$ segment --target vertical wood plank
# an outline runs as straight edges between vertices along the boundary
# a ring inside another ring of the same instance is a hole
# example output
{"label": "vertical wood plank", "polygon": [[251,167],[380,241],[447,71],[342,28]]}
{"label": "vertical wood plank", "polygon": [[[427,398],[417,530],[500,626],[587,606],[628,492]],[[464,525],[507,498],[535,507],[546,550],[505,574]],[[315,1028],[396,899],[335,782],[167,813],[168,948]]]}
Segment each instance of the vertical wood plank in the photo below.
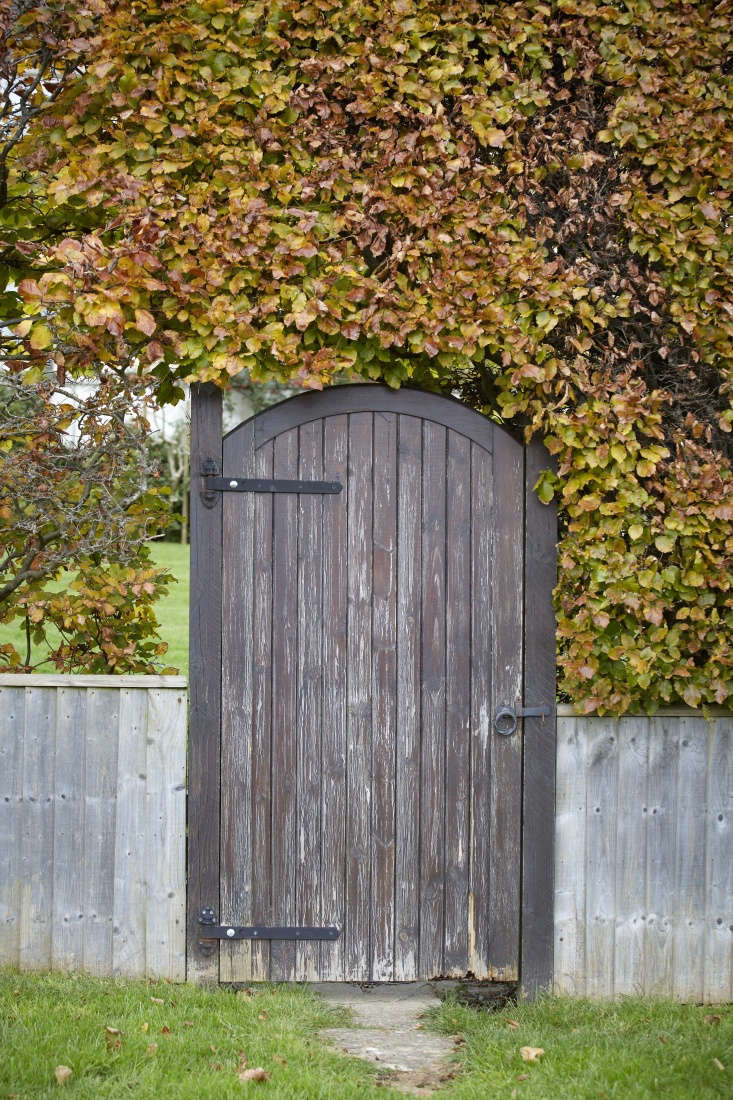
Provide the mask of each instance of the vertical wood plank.
{"label": "vertical wood plank", "polygon": [[661,718],[652,723],[646,721],[647,729],[653,726],[649,742],[649,771],[646,822],[646,912],[647,916],[644,961],[645,978],[643,993],[668,995],[673,986],[673,950],[674,938],[672,932],[676,859],[676,840],[678,736],[676,720]]}
{"label": "vertical wood plank", "polygon": [[189,630],[190,636],[189,676],[190,693],[188,774],[189,778],[187,968],[192,981],[218,980],[219,952],[215,949],[210,955],[199,947],[200,931],[198,915],[204,905],[219,909],[219,833],[221,692],[221,604],[222,502],[218,493],[211,508],[205,507],[201,495],[201,468],[205,458],[212,458],[222,467],[222,397],[219,388],[209,383],[191,385],[191,486],[190,513],[191,551]]}
{"label": "vertical wood plank", "polygon": [[445,712],[446,692],[445,614],[446,428],[429,421],[423,421],[423,469],[422,584],[421,776],[420,843],[420,975],[427,977],[442,973],[444,928],[445,821]]}
{"label": "vertical wood plank", "polygon": [[562,995],[586,996],[586,961],[587,957],[585,937],[586,921],[585,901],[586,891],[586,802],[587,740],[582,721],[574,718],[562,718],[558,723],[557,772],[557,800],[555,834],[554,967],[554,991]]}
{"label": "vertical wood plank", "polygon": [[[266,493],[255,497],[254,531],[253,624],[253,680],[251,821],[252,903],[253,923],[272,924],[271,812],[272,808],[271,782],[272,740],[272,694],[273,536],[273,498]],[[270,974],[270,945],[269,941],[251,944],[252,981],[266,981]],[[255,456],[255,477],[272,478],[274,447],[271,441],[258,449]]]}
{"label": "vertical wood plank", "polygon": [[493,841],[492,828],[491,742],[493,737],[492,650],[492,527],[494,508],[494,486],[492,456],[487,450],[473,443],[471,449],[471,592],[472,602],[471,635],[471,852],[469,906],[469,968],[479,979],[489,976],[491,889],[490,873]]}
{"label": "vertical wood plank", "polygon": [[471,489],[470,440],[449,430],[447,438],[446,587],[446,758],[445,793],[446,809],[445,832],[445,931],[443,974],[464,975],[468,969],[468,892],[469,888],[470,804],[471,600]]}
{"label": "vertical wood plank", "polygon": [[704,995],[706,903],[704,858],[708,818],[707,801],[707,749],[709,724],[703,719],[691,717],[677,719],[679,731],[679,746],[676,842],[677,860],[675,894],[677,899],[674,933],[673,995],[680,1000],[702,1000]]}
{"label": "vertical wood plank", "polygon": [[521,977],[523,991],[528,995],[551,986],[553,974],[553,899],[556,733],[556,625],[552,597],[557,578],[557,516],[555,504],[542,505],[533,489],[541,472],[552,466],[552,458],[538,439],[525,448],[524,668],[524,700],[527,705],[547,705],[551,713],[545,718],[525,718],[523,726],[522,849]]}
{"label": "vertical wood plank", "polygon": [[[504,431],[495,430],[493,459],[494,485],[494,519],[492,527],[492,664],[493,714],[498,707],[522,705],[523,667],[524,452],[523,447]],[[501,980],[518,979],[521,867],[522,745],[524,730],[508,738],[495,734],[492,723],[491,744],[491,875],[490,898],[490,977]]]}
{"label": "vertical wood plank", "polygon": [[[297,737],[298,569],[298,503],[295,494],[275,494],[273,502],[273,612],[272,632],[273,660],[272,833],[272,859],[273,923],[287,925],[296,924],[297,818]],[[274,444],[274,478],[294,479],[298,476],[298,428],[277,437]],[[271,979],[276,980],[293,980],[295,972],[295,944],[290,941],[272,941],[271,946]]]}
{"label": "vertical wood plank", "polygon": [[345,980],[370,980],[369,934],[370,930],[370,852],[371,680],[372,510],[373,504],[372,481],[373,456],[372,451],[373,418],[371,413],[357,413],[349,416],[348,476],[349,480],[347,566],[348,570],[347,765],[347,790]]}
{"label": "vertical wood plank", "polygon": [[[298,497],[298,556],[294,564],[298,572],[298,633],[297,770],[298,774],[297,819],[296,924],[309,926],[321,924],[321,790],[322,682],[322,516],[336,498],[303,494]],[[305,480],[317,480],[323,478],[322,421],[316,420],[299,428],[299,477]],[[298,980],[316,980],[319,976],[320,951],[317,940],[296,944],[295,975]]]}
{"label": "vertical wood plank", "polygon": [[119,726],[120,732],[117,759],[114,871],[112,971],[115,976],[139,976],[146,973],[146,954],[145,931],[148,886],[145,876],[146,852],[149,842],[146,832],[147,738],[148,691],[144,689],[124,688],[120,690]]}
{"label": "vertical wood plank", "polygon": [[394,973],[395,810],[396,695],[396,636],[397,478],[396,463],[397,441],[397,416],[387,413],[374,413],[374,445],[375,465],[373,512],[372,737],[371,905],[372,981],[391,981]]}
{"label": "vertical wood plank", "polygon": [[619,757],[618,800],[616,819],[614,976],[613,990],[619,995],[637,995],[642,992],[646,930],[647,901],[646,896],[647,846],[646,840],[649,725],[645,719],[621,719],[616,725]]}
{"label": "vertical wood plank", "polygon": [[413,981],[418,975],[419,923],[419,847],[421,679],[421,560],[422,496],[416,489],[420,485],[422,457],[422,421],[416,417],[401,415],[399,419],[398,477],[397,638],[397,674],[396,845],[395,946],[395,981]]}
{"label": "vertical wood plank", "polygon": [[732,721],[723,722],[719,720],[711,724],[708,735],[708,838],[706,866],[707,900],[706,912],[705,967],[704,1000],[714,1003],[726,1002],[733,999],[732,977],[733,959],[733,914],[730,909],[733,896],[733,870],[731,824],[733,817],[733,784]]}
{"label": "vertical wood plank", "polygon": [[[344,897],[346,786],[346,669],[348,481],[347,477],[348,419],[345,415],[324,420],[324,480],[338,480],[345,488],[323,510],[323,706],[321,819],[322,913],[323,924],[344,928]],[[321,943],[321,981],[342,981],[344,977],[344,939],[342,934],[337,941]]]}
{"label": "vertical wood plank", "polygon": [[83,914],[83,967],[88,974],[106,975],[112,973],[112,949],[117,753],[119,737],[119,691],[109,688],[88,688],[87,692],[85,722],[84,777],[84,837],[82,882]]}
{"label": "vertical wood plank", "polygon": [[[253,541],[255,494],[227,493],[223,501],[223,544],[226,549],[222,563],[222,739],[221,762],[223,781],[221,793],[221,921],[246,926],[252,923],[251,810],[252,688]],[[254,427],[250,424],[226,438],[223,451],[223,472],[231,476],[252,476],[254,461]],[[220,945],[220,981],[249,981],[251,976],[251,940]]]}
{"label": "vertical wood plank", "polygon": [[20,838],[22,834],[23,810],[23,760],[25,717],[25,693],[23,687],[1,687],[0,692],[0,966],[19,966],[20,921],[22,890]]}
{"label": "vertical wood plank", "polygon": [[51,966],[52,949],[53,817],[53,786],[55,743],[55,689],[27,688],[25,702],[22,835],[21,840],[21,899],[19,941],[19,964],[21,968],[47,968]]}
{"label": "vertical wood plank", "polygon": [[147,846],[146,970],[148,975],[179,981],[185,977],[185,828],[186,824],[185,719],[185,697],[182,692],[152,689],[148,692],[146,822]]}
{"label": "vertical wood plank", "polygon": [[84,918],[81,906],[81,882],[82,866],[79,855],[84,826],[85,715],[87,691],[82,688],[56,688],[56,715],[53,889],[53,924],[52,965],[55,970],[82,970]]}
{"label": "vertical wood plank", "polygon": [[613,997],[615,909],[616,826],[618,791],[618,756],[614,721],[610,719],[595,719],[588,740],[586,839],[586,988],[588,997]]}

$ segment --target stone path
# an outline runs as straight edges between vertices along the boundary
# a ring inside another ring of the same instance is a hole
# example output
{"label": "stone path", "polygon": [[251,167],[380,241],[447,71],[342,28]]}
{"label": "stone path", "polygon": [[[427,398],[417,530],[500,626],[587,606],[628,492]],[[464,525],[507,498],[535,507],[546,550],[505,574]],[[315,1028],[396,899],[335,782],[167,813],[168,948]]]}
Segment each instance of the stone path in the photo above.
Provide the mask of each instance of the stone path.
{"label": "stone path", "polygon": [[355,1027],[328,1029],[321,1032],[322,1037],[349,1055],[370,1061],[385,1071],[386,1082],[399,1091],[420,1095],[430,1095],[454,1074],[455,1066],[451,1058],[455,1050],[455,1040],[420,1029],[420,1016],[438,1003],[436,994],[428,983],[411,983],[374,986],[363,989],[357,984],[325,983],[311,986],[331,1005],[346,1007],[351,1010]]}

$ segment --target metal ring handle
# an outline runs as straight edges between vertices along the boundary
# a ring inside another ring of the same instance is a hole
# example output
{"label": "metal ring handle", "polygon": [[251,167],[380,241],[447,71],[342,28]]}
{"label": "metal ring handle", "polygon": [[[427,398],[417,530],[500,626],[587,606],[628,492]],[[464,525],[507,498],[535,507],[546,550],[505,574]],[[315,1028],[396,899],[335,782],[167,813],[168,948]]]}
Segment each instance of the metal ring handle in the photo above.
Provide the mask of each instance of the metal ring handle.
{"label": "metal ring handle", "polygon": [[[497,709],[494,720],[494,727],[497,733],[505,737],[511,736],[516,731],[518,724],[517,714],[513,708],[506,707]],[[508,719],[508,725],[505,723]]]}

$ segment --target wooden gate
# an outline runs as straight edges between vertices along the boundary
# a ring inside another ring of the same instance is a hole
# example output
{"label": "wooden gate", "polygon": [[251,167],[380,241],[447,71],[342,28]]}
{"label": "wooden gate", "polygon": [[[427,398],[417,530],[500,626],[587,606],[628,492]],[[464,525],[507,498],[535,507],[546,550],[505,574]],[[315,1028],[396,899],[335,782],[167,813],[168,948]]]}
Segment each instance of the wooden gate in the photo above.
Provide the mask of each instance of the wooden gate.
{"label": "wooden gate", "polygon": [[[241,424],[222,441],[215,392],[204,386],[195,395],[193,469],[206,475],[192,501],[192,616],[190,797],[189,964],[197,974],[227,981],[288,980],[406,981],[448,975],[517,980],[532,989],[551,978],[552,838],[554,803],[554,640],[551,598],[555,565],[554,514],[536,501],[531,488],[548,457],[541,446],[526,448],[506,431],[454,400],[420,392],[357,384],[295,397]],[[523,707],[547,708],[546,716],[520,719],[511,735],[512,715],[496,720],[501,707],[520,712]]]}

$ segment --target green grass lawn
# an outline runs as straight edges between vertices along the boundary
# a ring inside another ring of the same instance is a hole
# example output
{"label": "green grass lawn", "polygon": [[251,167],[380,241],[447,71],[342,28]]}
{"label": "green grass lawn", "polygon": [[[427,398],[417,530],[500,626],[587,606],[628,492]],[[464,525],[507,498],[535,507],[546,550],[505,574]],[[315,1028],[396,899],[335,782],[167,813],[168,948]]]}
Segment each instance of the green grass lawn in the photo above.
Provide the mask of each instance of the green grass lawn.
{"label": "green grass lawn", "polygon": [[[167,595],[155,604],[156,615],[160,624],[160,633],[162,640],[168,643],[169,649],[163,660],[167,665],[177,667],[183,676],[188,674],[188,596],[189,574],[189,547],[167,542],[155,541],[150,544],[153,561],[158,565],[171,571],[177,580],[170,587]],[[22,624],[18,621],[12,624],[0,624],[0,644],[11,642],[25,655],[25,637]],[[49,664],[38,668],[38,672],[54,672],[53,666]],[[51,641],[58,640],[57,632],[49,630]],[[64,586],[62,580],[53,585],[58,590]],[[34,661],[38,658],[35,652],[32,656]]]}
{"label": "green grass lawn", "polygon": [[[318,1040],[316,1029],[345,1022],[304,986],[259,987],[256,993],[138,981],[116,982],[75,976],[22,974],[0,970],[0,1097],[37,1098],[58,1096],[55,1067],[68,1066],[73,1073],[63,1088],[71,1098],[120,1097],[194,1099],[238,1097],[247,1092],[275,1097],[345,1098],[384,1094],[384,1081],[372,1067],[334,1052]],[[447,1001],[433,1012],[425,1025],[457,1037],[456,1075],[438,1095],[447,1098],[564,1098],[700,1100],[731,1095],[733,1068],[733,1010],[638,999],[599,1005],[551,998],[490,1013]],[[269,1075],[264,1082],[240,1083],[239,1072],[260,1067]],[[523,1062],[519,1049],[524,1045],[545,1050],[537,1062]]]}

